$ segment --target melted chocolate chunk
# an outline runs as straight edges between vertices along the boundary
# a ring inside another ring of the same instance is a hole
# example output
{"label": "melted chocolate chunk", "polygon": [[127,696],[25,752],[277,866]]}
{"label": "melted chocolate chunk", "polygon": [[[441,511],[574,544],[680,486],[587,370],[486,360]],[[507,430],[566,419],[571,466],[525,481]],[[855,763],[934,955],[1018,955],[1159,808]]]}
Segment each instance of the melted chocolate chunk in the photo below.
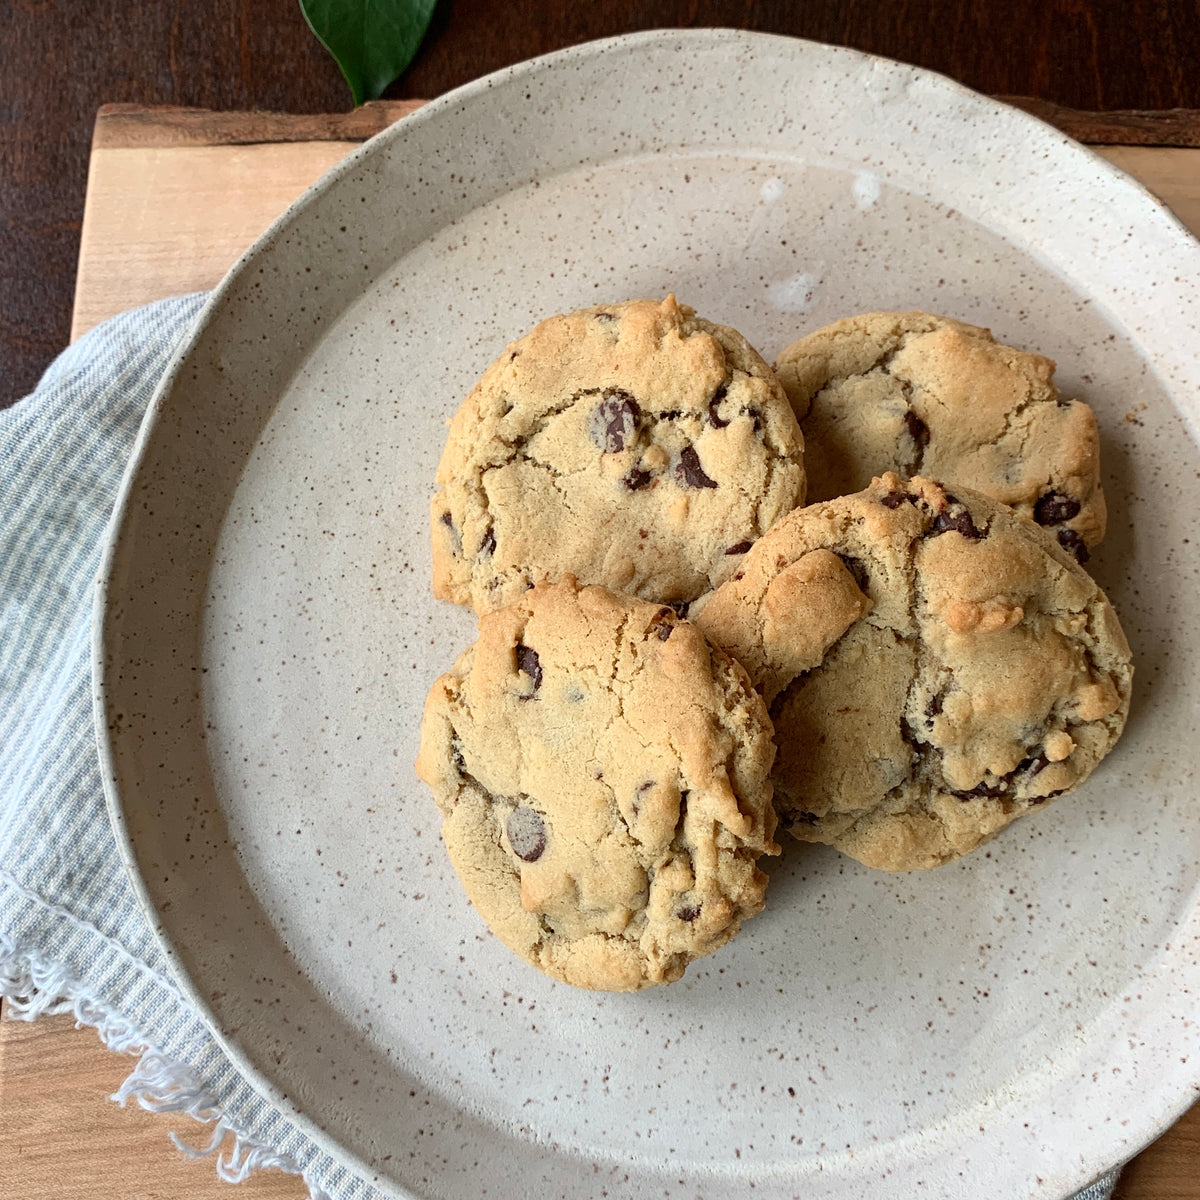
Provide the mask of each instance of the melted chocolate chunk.
{"label": "melted chocolate chunk", "polygon": [[634,468],[627,475],[623,477],[622,483],[631,491],[639,490],[647,485],[651,482],[652,476],[650,472],[639,468]]}
{"label": "melted chocolate chunk", "polygon": [[537,691],[541,685],[543,676],[539,658],[536,651],[518,642],[516,646],[516,658],[518,670],[529,676],[533,684],[533,691]]}
{"label": "melted chocolate chunk", "polygon": [[[936,515],[927,536],[934,536],[950,531],[954,531],[971,540],[980,540],[985,536],[974,524],[970,515],[964,508],[955,514],[948,509]],[[947,501],[953,506],[959,504],[954,498],[947,496]]]}
{"label": "melted chocolate chunk", "polygon": [[729,548],[725,551],[725,556],[742,554],[748,551],[753,544],[750,540],[746,540],[737,543]]}
{"label": "melted chocolate chunk", "polygon": [[715,488],[719,485],[704,472],[694,446],[688,445],[681,451],[679,463],[676,468],[677,478],[687,486],[698,489],[709,488]]}
{"label": "melted chocolate chunk", "polygon": [[1075,531],[1068,528],[1062,528],[1057,531],[1057,539],[1062,547],[1074,555],[1080,564],[1084,564],[1088,562],[1090,556],[1086,545],[1082,537]]}
{"label": "melted chocolate chunk", "polygon": [[886,507],[890,509],[895,509],[905,502],[914,503],[911,498],[906,493],[900,492],[891,492],[881,498],[880,502]]}
{"label": "melted chocolate chunk", "polygon": [[589,418],[588,430],[591,441],[605,453],[619,453],[636,435],[641,420],[641,409],[632,395],[622,389],[610,389],[604,393],[600,402],[593,410]]}
{"label": "melted chocolate chunk", "polygon": [[1037,501],[1034,508],[1034,519],[1040,525],[1047,526],[1061,524],[1077,516],[1081,509],[1081,505],[1079,501],[1055,491],[1050,491],[1041,496]]}
{"label": "melted chocolate chunk", "polygon": [[709,421],[714,428],[723,428],[729,425],[730,421],[720,417],[717,411],[718,406],[727,394],[727,384],[722,383],[714,394],[708,405]]}
{"label": "melted chocolate chunk", "polygon": [[695,921],[700,916],[701,908],[699,904],[692,904],[680,908],[676,914],[677,918],[688,923]]}
{"label": "melted chocolate chunk", "polygon": [[540,858],[546,847],[546,831],[543,819],[535,810],[527,807],[517,807],[509,815],[506,822],[506,830],[511,849],[521,860],[528,862],[535,862]]}

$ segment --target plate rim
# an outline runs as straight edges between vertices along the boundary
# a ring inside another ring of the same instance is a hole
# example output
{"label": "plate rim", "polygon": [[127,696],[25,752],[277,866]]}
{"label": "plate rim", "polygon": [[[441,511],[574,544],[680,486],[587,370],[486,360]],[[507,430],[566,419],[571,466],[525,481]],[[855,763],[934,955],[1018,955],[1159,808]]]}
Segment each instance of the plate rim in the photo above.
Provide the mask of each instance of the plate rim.
{"label": "plate rim", "polygon": [[[165,926],[144,877],[118,785],[119,746],[108,716],[110,670],[107,639],[120,618],[112,606],[111,583],[118,556],[129,533],[129,518],[135,486],[165,408],[180,381],[185,366],[242,276],[266,254],[292,223],[368,159],[417,125],[442,120],[442,114],[471,104],[495,86],[571,62],[648,45],[729,43],[752,52],[755,47],[786,47],[796,54],[816,53],[850,64],[876,64],[884,70],[926,81],[945,92],[1034,130],[1050,134],[1066,152],[1086,156],[1092,169],[1138,194],[1155,214],[1168,231],[1196,250],[1198,242],[1171,209],[1141,182],[1040,117],[976,91],[939,72],[865,51],[777,34],[715,27],[652,29],[584,42],[510,65],[453,88],[365,141],[304,190],[237,259],[208,297],[175,348],[143,418],[122,478],[105,532],[95,583],[91,636],[92,697],[97,747],[106,805],[118,852],[136,899],[179,989],[250,1089],[278,1109],[323,1152],[352,1169],[364,1181],[400,1197],[413,1195],[400,1181],[380,1176],[369,1163],[323,1128],[259,1069],[238,1038],[227,1034],[191,977]],[[1164,1132],[1195,1102],[1200,1085],[1200,1071],[1192,1088],[1159,1102],[1138,1141],[1142,1147]],[[1115,1146],[1112,1158],[1079,1179],[1078,1187],[1127,1161],[1130,1155]]]}

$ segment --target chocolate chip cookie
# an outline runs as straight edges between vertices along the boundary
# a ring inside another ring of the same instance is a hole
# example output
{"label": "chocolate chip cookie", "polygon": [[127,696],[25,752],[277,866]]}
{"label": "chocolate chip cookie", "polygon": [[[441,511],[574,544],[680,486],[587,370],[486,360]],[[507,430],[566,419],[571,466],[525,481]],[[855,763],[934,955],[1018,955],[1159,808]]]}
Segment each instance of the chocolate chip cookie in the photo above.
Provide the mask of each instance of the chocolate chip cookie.
{"label": "chocolate chip cookie", "polygon": [[442,832],[448,853],[473,904],[503,943],[546,973],[578,987],[629,991],[678,979],[690,961],[722,946],[763,906],[766,877],[757,866],[759,855],[777,853],[769,776],[774,750],[770,721],[745,672],[672,609],[595,586],[581,588],[569,577],[560,583],[535,586],[513,605],[482,617],[477,641],[433,687],[426,703],[417,771],[432,789],[444,819]]}
{"label": "chocolate chip cookie", "polygon": [[1011,506],[1054,533],[1061,545],[1083,562],[1105,532],[1106,510],[1099,480],[1099,456],[1096,421],[1089,405],[1062,398],[1052,380],[1055,364],[1047,358],[996,343],[988,330],[922,312],[879,312],[850,317],[824,327],[786,347],[774,365],[804,431],[810,503],[858,491],[884,470],[933,477],[971,488]]}
{"label": "chocolate chip cookie", "polygon": [[670,296],[663,302],[638,300],[554,316],[511,345],[485,373],[454,417],[438,471],[432,514],[434,591],[438,597],[473,606],[480,614],[511,603],[536,582],[572,573],[585,583],[597,583],[664,603],[688,602],[731,575],[744,551],[780,517],[805,499],[802,441],[790,404],[769,367],[736,331],[703,320]]}
{"label": "chocolate chip cookie", "polygon": [[693,606],[693,618],[710,639],[741,661],[769,704],[779,749],[773,773],[779,822],[801,840],[828,842],[870,866],[894,870],[933,867],[969,852],[1016,818],[1080,784],[1114,745],[1127,717],[1132,671],[1129,648],[1110,603],[1055,536],[976,492],[888,472],[861,492],[792,512],[750,550],[735,577]]}

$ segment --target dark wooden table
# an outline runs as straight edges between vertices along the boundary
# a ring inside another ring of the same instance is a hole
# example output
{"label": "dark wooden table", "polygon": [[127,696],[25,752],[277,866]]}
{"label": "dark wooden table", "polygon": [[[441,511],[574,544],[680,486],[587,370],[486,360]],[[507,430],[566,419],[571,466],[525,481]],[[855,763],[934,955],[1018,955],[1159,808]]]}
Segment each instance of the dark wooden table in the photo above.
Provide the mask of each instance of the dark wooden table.
{"label": "dark wooden table", "polygon": [[[90,0],[0,0],[0,407],[30,390],[47,363],[67,342],[92,121],[100,103],[117,101],[295,112],[333,111],[349,107],[349,94],[337,68],[308,31],[295,0],[151,0],[99,5]],[[441,0],[430,34],[408,74],[387,95],[427,98],[509,63],[593,38],[658,26],[734,26],[791,34],[872,51],[942,71],[985,93],[1038,97],[1083,110],[1200,107],[1200,5],[1180,0],[853,0],[532,0],[505,6],[493,0]]]}

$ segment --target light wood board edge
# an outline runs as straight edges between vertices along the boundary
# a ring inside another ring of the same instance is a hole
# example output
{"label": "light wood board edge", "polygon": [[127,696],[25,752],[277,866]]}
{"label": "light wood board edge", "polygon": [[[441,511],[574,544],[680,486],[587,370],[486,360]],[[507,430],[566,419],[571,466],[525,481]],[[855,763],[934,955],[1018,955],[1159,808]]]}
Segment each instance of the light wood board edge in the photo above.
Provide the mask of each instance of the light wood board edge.
{"label": "light wood board edge", "polygon": [[1200,147],[1200,109],[1088,111],[1073,109],[1033,97],[1011,96],[997,96],[996,99],[1027,112],[1053,125],[1069,136],[1081,142],[1092,145],[1134,145],[1164,147]]}
{"label": "light wood board edge", "polygon": [[[115,103],[99,108],[93,132],[93,148],[118,147],[177,147],[183,145],[232,145],[300,141],[364,141],[422,105],[422,100],[371,101],[347,113],[293,114],[261,111],[221,112],[200,108]],[[1200,147],[1200,109],[1085,111],[1032,97],[998,96],[999,100],[1036,116],[1086,144]]]}
{"label": "light wood board edge", "polygon": [[259,144],[275,142],[326,141],[351,142],[364,141],[421,106],[424,100],[372,101],[345,113],[291,114],[261,111],[220,112],[207,109],[170,106],[146,106],[126,103],[102,105],[98,110],[93,131],[93,148],[137,148]]}

